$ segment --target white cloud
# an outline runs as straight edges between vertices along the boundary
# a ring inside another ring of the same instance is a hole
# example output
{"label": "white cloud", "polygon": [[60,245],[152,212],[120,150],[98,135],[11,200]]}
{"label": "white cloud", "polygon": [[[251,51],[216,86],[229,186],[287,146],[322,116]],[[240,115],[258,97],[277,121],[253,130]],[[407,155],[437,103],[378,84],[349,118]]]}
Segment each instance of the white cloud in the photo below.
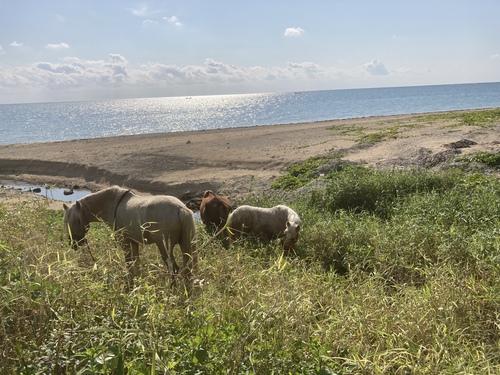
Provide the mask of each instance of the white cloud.
{"label": "white cloud", "polygon": [[181,27],[182,25],[182,24],[178,18],[179,17],[173,16],[169,17],[163,17],[164,20],[166,20],[170,23],[178,27]]}
{"label": "white cloud", "polygon": [[156,9],[152,9],[147,5],[143,4],[134,8],[130,8],[128,9],[131,13],[132,15],[143,18],[156,18],[161,12],[162,11]]}
{"label": "white cloud", "polygon": [[44,47],[47,49],[51,49],[55,50],[62,49],[68,49],[71,47],[66,43],[61,43],[57,44],[48,44]]}
{"label": "white cloud", "polygon": [[155,21],[150,19],[146,19],[142,21],[142,25],[147,28],[148,27],[153,27],[157,25],[157,21]]}
{"label": "white cloud", "polygon": [[316,64],[309,62],[297,63],[293,63],[289,62],[287,65],[287,70],[296,76],[301,76],[314,77],[319,75],[323,75],[324,71]]}
{"label": "white cloud", "polygon": [[305,32],[305,30],[299,27],[297,28],[287,28],[285,31],[284,36],[287,37],[297,37],[302,36]]}
{"label": "white cloud", "polygon": [[133,14],[145,18],[142,22],[142,25],[147,28],[148,27],[156,27],[161,24],[158,22],[162,20],[177,27],[182,27],[183,25],[177,16],[173,16],[167,17],[168,16],[161,17],[157,17],[158,12],[149,11],[145,8],[141,8],[140,10],[136,10]]}
{"label": "white cloud", "polygon": [[10,46],[15,47],[20,47],[24,44],[22,43],[20,43],[16,41],[12,41],[14,42],[10,43]]}
{"label": "white cloud", "polygon": [[43,91],[44,92],[52,92],[64,90],[81,89],[81,88],[99,90],[103,88],[122,87],[127,84],[129,74],[126,69],[127,60],[120,55],[116,54],[109,54],[109,61],[99,60],[94,60],[84,61],[77,58],[68,58],[62,59],[59,63],[39,62],[24,67],[10,68],[0,64],[0,87],[5,93],[8,90],[27,93]]}
{"label": "white cloud", "polygon": [[500,60],[500,54],[495,54],[491,55],[490,59],[493,60]]}
{"label": "white cloud", "polygon": [[143,5],[136,8],[130,8],[129,11],[134,15],[140,17],[148,17],[150,14],[151,13],[146,5]]}
{"label": "white cloud", "polygon": [[63,64],[54,64],[43,62],[42,62],[34,64],[36,68],[42,71],[59,74],[79,74],[81,70],[77,67],[69,65]]}
{"label": "white cloud", "polygon": [[124,57],[119,54],[109,54],[109,57],[112,63],[121,64],[125,64],[125,66],[128,62],[125,57]]}
{"label": "white cloud", "polygon": [[388,75],[389,73],[385,66],[384,67],[383,63],[375,59],[370,62],[363,65],[363,67],[369,74],[374,75]]}

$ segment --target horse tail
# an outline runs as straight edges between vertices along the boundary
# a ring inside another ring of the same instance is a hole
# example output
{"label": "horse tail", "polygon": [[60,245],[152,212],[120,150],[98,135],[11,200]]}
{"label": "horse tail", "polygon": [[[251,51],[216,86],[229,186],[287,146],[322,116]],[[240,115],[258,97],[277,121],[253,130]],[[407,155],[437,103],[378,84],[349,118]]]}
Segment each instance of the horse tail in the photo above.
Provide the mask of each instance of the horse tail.
{"label": "horse tail", "polygon": [[183,208],[179,210],[179,217],[181,224],[182,229],[181,232],[181,236],[179,244],[181,248],[183,254],[184,268],[184,272],[187,272],[189,277],[192,277],[192,272],[198,270],[198,253],[196,249],[195,238],[196,231],[196,227],[193,214],[189,209]]}
{"label": "horse tail", "polygon": [[218,214],[219,223],[217,226],[216,231],[218,231],[225,226],[228,220],[229,216],[229,208],[225,205],[220,205],[219,208],[219,216]]}

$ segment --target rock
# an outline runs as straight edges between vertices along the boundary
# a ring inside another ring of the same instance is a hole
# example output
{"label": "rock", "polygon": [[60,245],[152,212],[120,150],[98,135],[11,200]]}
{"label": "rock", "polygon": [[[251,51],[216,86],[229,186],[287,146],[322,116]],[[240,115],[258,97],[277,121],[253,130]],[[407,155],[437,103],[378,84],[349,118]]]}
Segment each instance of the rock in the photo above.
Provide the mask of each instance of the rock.
{"label": "rock", "polygon": [[185,203],[188,208],[194,211],[198,211],[200,207],[201,202],[201,198],[197,197],[193,197],[195,198],[192,198]]}
{"label": "rock", "polygon": [[33,187],[32,192],[37,193],[41,193],[41,188],[37,187],[35,188],[34,189]]}
{"label": "rock", "polygon": [[463,139],[458,141],[447,144],[442,145],[447,148],[452,149],[468,148],[473,145],[477,145],[477,142],[471,140],[465,139]]}
{"label": "rock", "polygon": [[460,154],[461,152],[460,150],[454,149],[449,149],[451,150],[446,150],[432,155],[427,157],[422,160],[423,165],[427,167],[433,167],[439,164],[445,163],[446,162],[453,157]]}
{"label": "rock", "polygon": [[74,193],[73,189],[65,189],[63,192],[63,194],[67,196],[68,195],[72,195]]}

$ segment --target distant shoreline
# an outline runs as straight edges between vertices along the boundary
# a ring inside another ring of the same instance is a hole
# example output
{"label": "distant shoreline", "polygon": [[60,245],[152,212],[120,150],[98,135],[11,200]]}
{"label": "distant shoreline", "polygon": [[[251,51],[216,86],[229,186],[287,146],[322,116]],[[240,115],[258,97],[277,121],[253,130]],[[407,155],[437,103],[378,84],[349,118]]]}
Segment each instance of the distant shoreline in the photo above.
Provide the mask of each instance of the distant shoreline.
{"label": "distant shoreline", "polygon": [[380,115],[353,117],[313,121],[270,124],[238,126],[225,128],[201,129],[175,131],[127,134],[122,134],[106,136],[99,136],[87,138],[80,138],[33,142],[25,142],[4,144],[0,144],[0,147],[21,146],[27,146],[41,144],[63,143],[68,142],[87,142],[97,140],[107,139],[111,140],[116,139],[134,137],[159,137],[171,134],[194,134],[208,132],[215,132],[236,131],[244,129],[263,128],[268,127],[287,126],[328,123],[342,121],[352,122],[358,120],[363,121],[367,119],[383,119],[392,118],[422,116],[436,114],[457,113],[497,109],[497,107],[482,107],[480,108],[475,108],[437,111],[431,112],[420,112],[384,115]]}
{"label": "distant shoreline", "polygon": [[[115,184],[152,194],[170,194],[186,199],[199,195],[206,189],[220,191],[237,199],[266,188],[275,179],[282,174],[287,166],[304,161],[314,156],[341,154],[344,160],[380,167],[408,167],[421,165],[423,158],[446,150],[445,145],[463,139],[473,140],[477,145],[459,151],[464,153],[481,151],[496,152],[498,148],[500,124],[496,123],[488,128],[460,125],[451,128],[443,126],[453,121],[445,114],[452,113],[475,112],[467,110],[404,115],[380,116],[302,123],[164,133],[133,135],[40,143],[17,144],[0,146],[0,179],[31,182],[54,183],[60,186],[78,186],[92,190]],[[359,142],[362,134],[380,137],[380,141],[369,143]],[[444,116],[431,121],[417,120],[430,115]]]}
{"label": "distant shoreline", "polygon": [[125,137],[159,137],[171,134],[194,134],[200,132],[216,132],[235,131],[247,129],[267,127],[286,126],[327,123],[341,121],[346,121],[350,122],[358,120],[373,119],[383,119],[401,117],[425,116],[425,115],[467,112],[486,110],[491,110],[498,107],[486,107],[482,108],[478,108],[436,111],[432,112],[420,112],[399,114],[366,116],[342,118],[323,120],[300,122],[296,122],[273,124],[260,124],[223,128],[183,130],[181,131],[154,132],[131,134],[125,134],[105,136],[100,136],[85,138],[80,138],[34,142],[24,142],[4,144],[0,144],[0,147],[7,147],[19,145],[29,145],[46,144],[70,142],[89,141],[104,139],[117,139]]}

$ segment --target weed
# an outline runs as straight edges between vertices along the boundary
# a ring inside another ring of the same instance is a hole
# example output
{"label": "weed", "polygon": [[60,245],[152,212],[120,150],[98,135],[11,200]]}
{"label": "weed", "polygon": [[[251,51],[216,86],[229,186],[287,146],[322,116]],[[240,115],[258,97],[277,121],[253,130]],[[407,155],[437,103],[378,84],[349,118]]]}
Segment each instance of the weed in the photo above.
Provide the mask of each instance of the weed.
{"label": "weed", "polygon": [[498,169],[500,168],[500,153],[480,152],[482,153],[477,153],[460,157],[456,160],[470,163],[471,162],[476,162],[481,163],[491,168]]}
{"label": "weed", "polygon": [[288,167],[286,174],[278,178],[271,186],[272,188],[289,190],[296,189],[307,184],[317,176],[316,174],[318,167],[327,163],[333,160],[338,160],[341,155],[335,155],[320,157],[313,157],[308,159],[303,163],[298,164]]}
{"label": "weed", "polygon": [[[328,128],[328,130],[337,131],[342,135],[351,136],[354,141],[361,143],[373,143],[380,142],[387,138],[395,138],[398,132],[398,126],[391,126],[387,128],[383,128],[379,131],[370,131],[368,128],[360,126],[351,126],[335,125]],[[382,126],[385,124],[377,124]]]}
{"label": "weed", "polygon": [[390,127],[380,130],[382,131],[370,133],[360,135],[358,138],[358,142],[363,143],[375,143],[380,142],[387,138],[395,138],[398,133],[398,127]]}

